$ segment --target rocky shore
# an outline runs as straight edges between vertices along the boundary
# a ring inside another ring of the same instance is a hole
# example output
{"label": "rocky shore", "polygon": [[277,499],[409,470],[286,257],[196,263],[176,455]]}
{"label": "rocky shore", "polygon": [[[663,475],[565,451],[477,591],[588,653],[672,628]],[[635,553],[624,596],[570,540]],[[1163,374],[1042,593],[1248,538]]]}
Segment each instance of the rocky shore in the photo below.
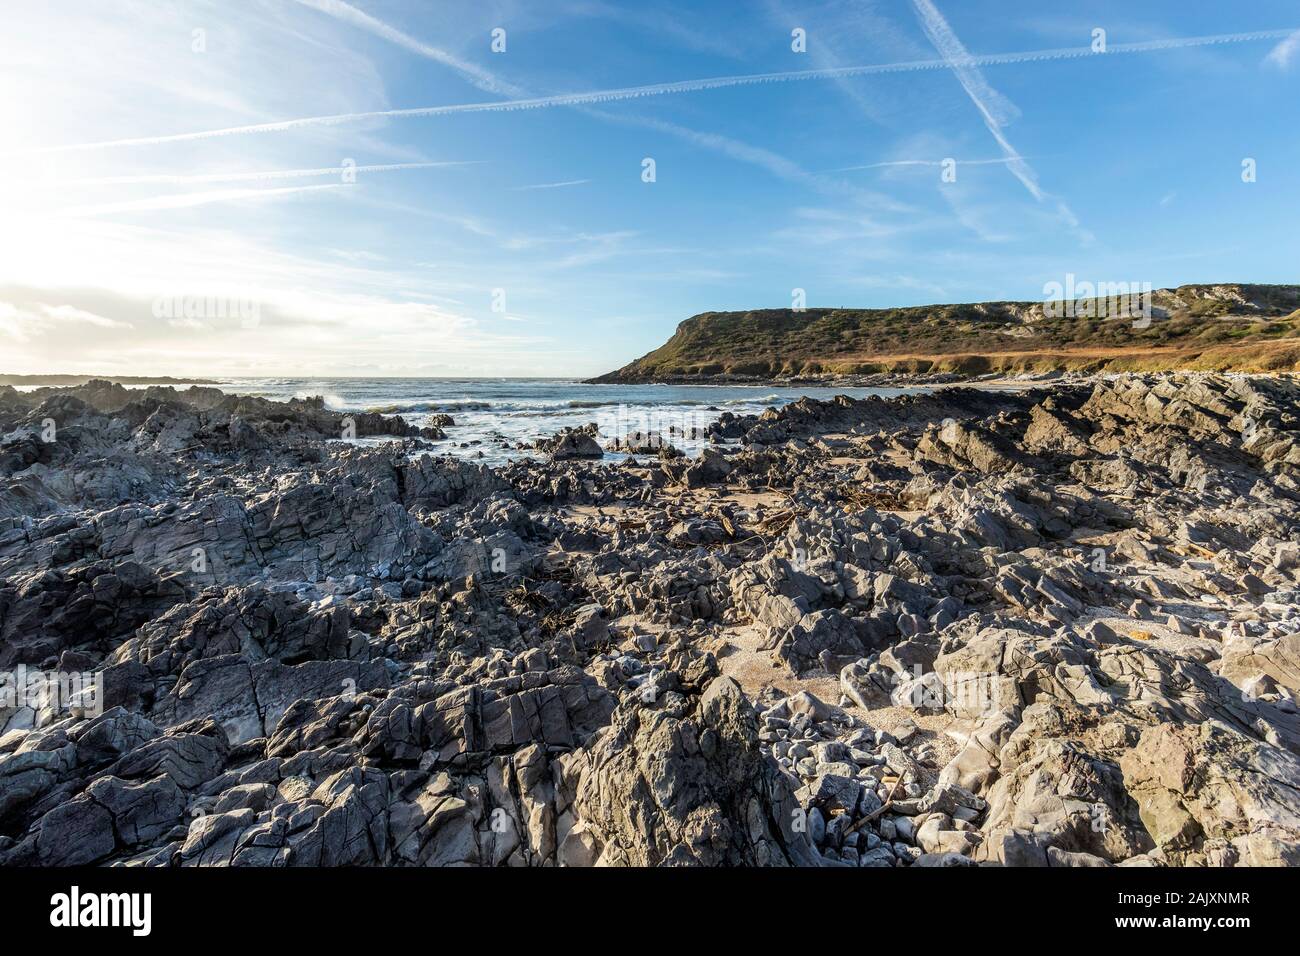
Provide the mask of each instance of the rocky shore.
{"label": "rocky shore", "polygon": [[454,420],[419,431],[395,416],[335,414],[317,400],[276,403],[203,387],[130,390],[103,382],[23,393],[0,386],[0,675],[0,861],[0,865],[367,865],[1230,866],[1300,864],[1300,385],[1290,378],[1165,374],[1080,378],[1006,391],[954,387],[893,399],[802,401],[759,416],[722,415],[702,456],[676,454],[671,435],[618,436],[630,459],[601,463],[613,438],[587,429],[539,438],[535,457],[497,468],[439,455],[429,441],[456,434]]}

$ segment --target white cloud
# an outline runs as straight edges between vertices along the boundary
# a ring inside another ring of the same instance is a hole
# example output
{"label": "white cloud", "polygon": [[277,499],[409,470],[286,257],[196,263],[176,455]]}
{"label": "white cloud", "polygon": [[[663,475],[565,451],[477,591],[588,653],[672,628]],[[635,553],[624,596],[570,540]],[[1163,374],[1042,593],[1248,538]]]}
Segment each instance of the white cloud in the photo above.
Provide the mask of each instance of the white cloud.
{"label": "white cloud", "polygon": [[[487,289],[458,274],[452,279],[344,261],[325,248],[321,258],[281,251],[253,230],[236,232],[180,226],[163,219],[156,227],[93,218],[78,221],[76,230],[48,217],[30,217],[0,233],[0,344],[6,371],[219,375],[284,374],[288,368],[310,369],[313,374],[364,374],[363,369],[383,366],[396,373],[448,362],[466,374],[485,374],[511,365],[539,373],[549,344],[544,335],[504,335],[484,326],[472,313],[448,304],[448,294],[467,286],[486,313]],[[244,327],[236,304],[245,304],[260,317],[255,327]],[[228,304],[222,315],[213,315],[212,302]],[[180,308],[158,309],[158,302],[180,303]],[[76,291],[68,290],[68,276],[76,276]]]}
{"label": "white cloud", "polygon": [[133,324],[109,318],[69,305],[52,306],[42,305],[41,310],[45,316],[57,322],[85,323],[103,328],[132,328]]}
{"label": "white cloud", "polygon": [[[387,106],[383,83],[373,63],[344,42],[351,31],[328,19],[299,15],[288,19],[278,3],[187,4],[126,0],[110,5],[91,0],[62,0],[57,4],[24,4],[21,10],[7,10],[0,38],[0,82],[6,89],[27,91],[29,95],[0,98],[0,119],[7,130],[21,130],[28,145],[154,133],[169,119],[194,129],[296,114],[311,108],[331,112],[351,112]],[[28,66],[13,66],[21,49],[40,53]],[[205,29],[203,53],[193,50],[193,30]],[[74,44],[78,55],[57,55],[68,43]],[[16,148],[11,137],[2,149]]]}
{"label": "white cloud", "polygon": [[1265,63],[1280,70],[1289,70],[1293,61],[1300,49],[1300,31],[1296,31],[1288,36],[1275,46],[1265,57]]}
{"label": "white cloud", "polygon": [[51,305],[43,303],[33,303],[21,306],[11,302],[0,301],[0,331],[17,342],[26,342],[44,336],[54,336],[64,339],[67,325],[91,326],[104,329],[128,329],[133,327],[130,323],[114,319],[70,305]]}
{"label": "white cloud", "polygon": [[20,310],[12,303],[0,301],[0,333],[7,337],[11,342],[26,342],[30,336],[31,327],[34,316],[25,310]]}
{"label": "white cloud", "polygon": [[818,246],[850,247],[862,252],[864,243],[878,243],[895,238],[903,232],[919,228],[919,222],[913,219],[905,225],[884,222],[862,213],[840,209],[812,208],[805,207],[793,211],[796,222],[773,231],[772,236],[782,242]]}
{"label": "white cloud", "polygon": [[926,280],[906,274],[872,275],[848,276],[842,279],[847,284],[869,289],[904,290],[911,292],[922,292],[938,301],[943,301],[950,295],[944,287]]}
{"label": "white cloud", "polygon": [[350,184],[335,183],[267,189],[214,190],[201,192],[150,197],[146,198],[64,208],[53,212],[58,216],[77,218],[147,211],[172,210],[210,204],[248,200],[263,200],[297,194],[353,188]]}
{"label": "white cloud", "polygon": [[38,182],[37,185],[52,187],[70,187],[153,184],[172,185],[190,185],[225,182],[256,182],[329,176],[340,177],[346,173],[355,174],[448,167],[478,164],[485,161],[447,161],[391,164],[380,164],[258,171],[185,174],[164,173],[93,177],[63,180],[54,179]]}

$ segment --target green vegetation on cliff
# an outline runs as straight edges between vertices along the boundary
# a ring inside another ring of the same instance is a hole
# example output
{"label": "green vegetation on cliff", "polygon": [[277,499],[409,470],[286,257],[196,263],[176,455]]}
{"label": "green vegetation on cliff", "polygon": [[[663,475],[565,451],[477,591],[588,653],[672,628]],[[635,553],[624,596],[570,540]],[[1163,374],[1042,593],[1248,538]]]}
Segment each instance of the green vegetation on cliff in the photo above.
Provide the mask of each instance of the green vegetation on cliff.
{"label": "green vegetation on cliff", "polygon": [[1188,285],[1152,293],[1149,321],[1125,311],[1126,302],[1113,298],[1082,299],[1074,303],[1000,302],[877,309],[780,309],[701,313],[682,322],[668,343],[596,382],[620,382],[849,375],[888,372],[952,372],[970,374],[997,372],[1065,370],[1154,370],[1180,368],[1255,371],[1300,370],[1300,285]]}

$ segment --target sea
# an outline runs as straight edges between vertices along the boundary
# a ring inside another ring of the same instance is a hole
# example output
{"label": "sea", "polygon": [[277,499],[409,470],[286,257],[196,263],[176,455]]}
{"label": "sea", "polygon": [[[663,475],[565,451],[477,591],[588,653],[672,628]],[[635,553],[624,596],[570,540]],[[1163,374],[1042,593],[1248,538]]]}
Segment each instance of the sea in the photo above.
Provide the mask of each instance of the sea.
{"label": "sea", "polygon": [[892,388],[837,388],[718,385],[590,384],[571,379],[531,378],[249,378],[219,380],[223,391],[280,400],[322,395],[327,407],[340,412],[370,411],[399,415],[413,425],[424,426],[437,414],[451,415],[456,424],[445,428],[447,439],[437,443],[436,451],[496,464],[533,452],[517,448],[564,429],[597,423],[601,445],[632,432],[659,432],[682,451],[693,456],[708,444],[705,428],[727,411],[737,415],[760,413],[769,408],[779,408],[804,396],[825,400],[841,394],[859,398],[873,394],[888,397],[924,389]]}
{"label": "sea", "polygon": [[421,427],[440,414],[451,415],[456,424],[445,428],[447,439],[436,443],[435,452],[497,464],[536,452],[519,448],[563,429],[597,423],[601,445],[632,432],[659,432],[684,453],[695,456],[708,442],[703,430],[726,411],[740,416],[780,407],[806,396],[825,400],[837,395],[890,397],[925,388],[837,388],[722,385],[588,384],[574,379],[538,378],[299,378],[215,378],[212,383],[226,392],[279,400],[321,396],[328,408],[341,412],[376,412],[399,415],[410,423]]}

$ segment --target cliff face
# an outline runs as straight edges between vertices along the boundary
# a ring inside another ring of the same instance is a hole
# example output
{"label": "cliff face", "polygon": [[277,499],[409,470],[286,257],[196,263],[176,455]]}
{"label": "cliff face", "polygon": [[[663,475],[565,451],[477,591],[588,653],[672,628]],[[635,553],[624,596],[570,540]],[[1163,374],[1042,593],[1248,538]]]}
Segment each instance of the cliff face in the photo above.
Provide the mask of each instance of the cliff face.
{"label": "cliff face", "polygon": [[701,313],[682,322],[666,344],[621,369],[592,380],[605,383],[677,380],[691,381],[849,375],[888,372],[951,372],[973,374],[1002,371],[1195,369],[1269,371],[1300,369],[1300,286],[1229,284],[1183,286],[1151,292],[1149,315],[1141,311],[1141,303],[1081,284],[1073,291],[1092,297],[1060,302],[997,302],[876,309],[779,309]]}

